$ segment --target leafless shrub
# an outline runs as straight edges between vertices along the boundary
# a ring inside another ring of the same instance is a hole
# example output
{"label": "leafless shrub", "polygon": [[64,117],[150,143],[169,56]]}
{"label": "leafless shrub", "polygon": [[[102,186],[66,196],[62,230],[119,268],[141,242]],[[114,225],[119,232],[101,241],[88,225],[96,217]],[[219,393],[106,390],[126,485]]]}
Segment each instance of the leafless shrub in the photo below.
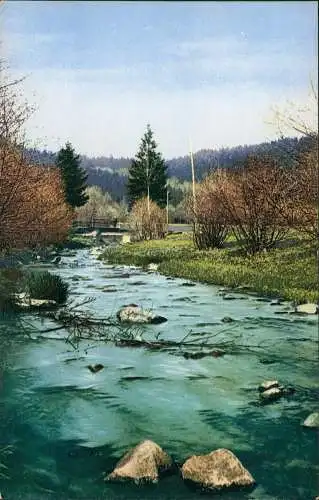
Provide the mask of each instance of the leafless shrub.
{"label": "leafless shrub", "polygon": [[136,240],[147,240],[164,238],[167,232],[166,215],[165,210],[160,208],[156,203],[146,197],[144,197],[137,201],[133,207],[129,219],[129,224]]}
{"label": "leafless shrub", "polygon": [[227,179],[220,188],[219,193],[221,204],[226,213],[237,241],[249,253],[254,253],[272,248],[275,244],[279,240],[287,233],[288,229],[284,223],[282,215],[285,209],[286,201],[287,178],[283,169],[270,157],[263,157],[249,156],[243,165],[227,173]]}
{"label": "leafless shrub", "polygon": [[226,213],[220,200],[220,191],[227,181],[225,172],[221,171],[217,171],[204,179],[196,188],[196,198],[194,201],[193,196],[188,196],[187,207],[187,212],[193,223],[193,234],[195,246],[199,249],[219,248],[223,246],[229,230],[229,221],[228,214]]}

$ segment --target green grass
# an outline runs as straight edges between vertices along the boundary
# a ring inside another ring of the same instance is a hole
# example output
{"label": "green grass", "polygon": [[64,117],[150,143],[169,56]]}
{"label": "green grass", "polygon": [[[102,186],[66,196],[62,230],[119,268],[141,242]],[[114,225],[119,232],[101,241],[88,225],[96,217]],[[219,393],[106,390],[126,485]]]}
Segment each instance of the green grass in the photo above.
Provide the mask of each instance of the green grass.
{"label": "green grass", "polygon": [[67,300],[69,293],[69,285],[60,276],[52,274],[46,271],[43,272],[39,271],[35,271],[26,273],[24,279],[24,286],[25,290],[32,299],[37,299],[54,300],[58,304],[64,304]]}
{"label": "green grass", "polygon": [[232,241],[229,241],[229,248],[206,251],[199,251],[195,249],[190,235],[172,235],[163,240],[158,240],[127,244],[119,247],[107,249],[100,258],[110,263],[134,265],[145,267],[150,263],[158,263],[160,272],[166,275],[188,279],[205,283],[221,285],[233,288],[245,285],[252,291],[265,296],[276,297],[301,303],[306,301],[315,302],[319,301],[318,282],[318,276],[315,246],[308,243],[297,237],[294,244],[287,240],[287,246],[249,257],[240,253]]}

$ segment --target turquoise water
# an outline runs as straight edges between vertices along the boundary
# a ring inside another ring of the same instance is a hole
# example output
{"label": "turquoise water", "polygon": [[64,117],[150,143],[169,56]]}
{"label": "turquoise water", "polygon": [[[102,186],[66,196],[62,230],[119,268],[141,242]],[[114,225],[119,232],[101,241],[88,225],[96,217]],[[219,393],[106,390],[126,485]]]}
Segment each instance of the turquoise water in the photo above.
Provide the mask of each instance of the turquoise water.
{"label": "turquoise water", "polygon": [[[129,448],[145,438],[153,439],[180,463],[193,454],[206,453],[220,447],[228,448],[236,454],[256,479],[257,487],[250,493],[237,492],[213,496],[226,499],[312,499],[318,492],[318,444],[316,431],[305,429],[300,425],[310,412],[317,410],[317,380],[318,325],[316,317],[301,317],[285,313],[287,304],[277,306],[253,296],[234,294],[235,300],[224,300],[217,287],[198,284],[192,287],[181,286],[185,280],[169,279],[161,275],[121,266],[107,266],[97,261],[86,251],[79,251],[75,257],[64,257],[60,267],[54,269],[71,283],[73,298],[95,297],[89,308],[99,316],[114,315],[121,305],[134,302],[169,318],[165,324],[144,327],[145,339],[159,333],[160,338],[179,339],[191,330],[195,334],[223,332],[216,339],[234,339],[243,346],[263,346],[262,354],[257,355],[244,348],[241,354],[227,354],[223,357],[194,360],[167,353],[117,347],[93,342],[83,342],[76,351],[63,341],[53,338],[28,340],[16,335],[18,326],[2,322],[0,406],[0,446],[12,445],[12,455],[4,458],[9,479],[0,478],[0,490],[6,500],[31,499],[135,499],[188,500],[202,497],[199,493],[188,489],[178,475],[166,476],[157,485],[140,487],[126,484],[103,483],[103,473],[111,471],[117,461]],[[295,395],[266,406],[259,406],[256,386],[266,379],[277,379],[296,388]],[[87,364],[103,363],[105,369],[95,374],[90,373]],[[226,315],[236,320],[229,325],[221,321]],[[102,292],[101,287],[112,286],[111,292]]]}

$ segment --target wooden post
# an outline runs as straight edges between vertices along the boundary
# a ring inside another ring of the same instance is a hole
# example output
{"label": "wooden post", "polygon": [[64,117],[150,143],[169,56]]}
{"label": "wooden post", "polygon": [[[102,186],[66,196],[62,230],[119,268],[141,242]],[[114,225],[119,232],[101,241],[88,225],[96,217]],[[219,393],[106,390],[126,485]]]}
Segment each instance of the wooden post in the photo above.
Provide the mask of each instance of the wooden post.
{"label": "wooden post", "polygon": [[167,187],[167,198],[166,202],[167,200],[166,207],[166,218],[167,226],[167,230],[168,232],[169,216],[169,198],[168,185]]}
{"label": "wooden post", "polygon": [[193,155],[191,141],[190,143],[190,156],[192,175],[192,180],[193,198],[193,204],[194,216],[196,212],[196,201],[195,182],[195,172]]}
{"label": "wooden post", "polygon": [[[149,154],[148,143],[147,146],[147,195],[148,213],[148,218],[150,219],[150,193],[149,176]],[[150,220],[148,221],[150,222]]]}

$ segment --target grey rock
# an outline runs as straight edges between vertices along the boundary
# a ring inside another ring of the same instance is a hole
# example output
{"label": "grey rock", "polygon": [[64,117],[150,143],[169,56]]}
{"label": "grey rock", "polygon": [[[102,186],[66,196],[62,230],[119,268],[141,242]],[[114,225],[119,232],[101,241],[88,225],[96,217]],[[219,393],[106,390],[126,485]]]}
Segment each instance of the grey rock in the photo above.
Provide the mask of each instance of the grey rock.
{"label": "grey rock", "polygon": [[279,386],[279,382],[276,380],[272,380],[268,381],[264,381],[258,388],[259,392],[263,392],[273,388],[278,388]]}
{"label": "grey rock", "polygon": [[277,400],[283,396],[283,392],[281,388],[274,387],[265,391],[260,394],[261,400],[264,402],[271,402]]}
{"label": "grey rock", "polygon": [[167,321],[166,317],[156,315],[150,311],[144,310],[136,304],[131,304],[122,307],[117,313],[117,317],[120,322],[130,323],[137,324],[159,324]]}
{"label": "grey rock", "polygon": [[117,463],[113,472],[106,477],[106,480],[111,481],[115,481],[132,480],[137,483],[146,482],[158,482],[160,473],[172,467],[173,463],[171,457],[159,446],[154,442],[150,440],[145,440],[140,443],[130,451]]}
{"label": "grey rock", "polygon": [[231,323],[235,321],[233,318],[227,316],[221,319],[223,320],[220,320],[224,323]]}
{"label": "grey rock", "polygon": [[307,303],[305,304],[296,305],[295,310],[296,313],[307,314],[318,314],[318,305],[314,303]]}
{"label": "grey rock", "polygon": [[319,412],[315,412],[311,414],[310,414],[305,420],[302,425],[305,427],[312,428],[319,428]]}
{"label": "grey rock", "polygon": [[182,466],[182,476],[184,480],[189,481],[202,488],[209,490],[216,491],[236,488],[251,487],[256,483],[251,474],[246,470],[237,457],[230,451],[226,449],[219,449],[206,455],[190,457]]}

